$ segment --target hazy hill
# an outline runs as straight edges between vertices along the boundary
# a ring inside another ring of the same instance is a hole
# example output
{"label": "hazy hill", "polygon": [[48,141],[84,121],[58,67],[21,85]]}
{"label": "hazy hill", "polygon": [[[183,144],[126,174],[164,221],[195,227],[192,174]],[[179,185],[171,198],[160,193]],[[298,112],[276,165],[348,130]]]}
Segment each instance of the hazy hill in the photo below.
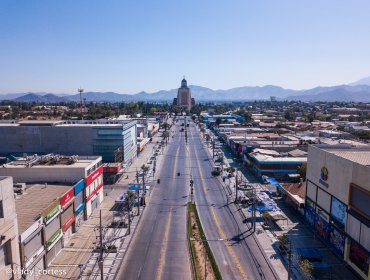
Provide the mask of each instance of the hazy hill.
{"label": "hazy hill", "polygon": [[369,85],[370,87],[370,77],[366,77],[364,78],[359,80],[353,83],[348,84],[352,86],[361,85]]}
{"label": "hazy hill", "polygon": [[[322,101],[343,101],[370,102],[370,76],[348,85],[340,85],[328,87],[317,87],[306,90],[293,90],[271,85],[251,87],[251,86],[240,87],[224,90],[214,90],[203,86],[190,85],[191,92],[196,101],[212,102],[213,101],[241,101],[266,100],[273,96],[280,100]],[[147,101],[151,102],[162,101],[172,102],[177,95],[177,89],[171,89],[148,93],[143,91],[136,94],[121,94],[113,92],[84,92],[83,95],[87,102],[118,102],[141,101]],[[39,93],[16,93],[10,94],[0,95],[0,100],[13,100],[23,102],[39,102],[52,103],[69,101],[80,102],[80,94],[69,95],[63,94]]]}

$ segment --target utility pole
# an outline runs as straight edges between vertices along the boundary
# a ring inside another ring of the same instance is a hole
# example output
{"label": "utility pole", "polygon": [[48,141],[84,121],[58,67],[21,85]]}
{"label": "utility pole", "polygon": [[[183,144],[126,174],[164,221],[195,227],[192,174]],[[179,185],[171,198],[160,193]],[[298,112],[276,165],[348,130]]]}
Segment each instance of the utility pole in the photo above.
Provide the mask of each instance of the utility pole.
{"label": "utility pole", "polygon": [[100,257],[99,261],[101,276],[101,280],[105,279],[104,278],[103,271],[103,244],[102,227],[102,211],[100,208]]}
{"label": "utility pole", "polygon": [[145,204],[145,197],[144,193],[146,193],[145,184],[145,171],[143,171],[142,184],[143,182],[142,189],[143,203],[143,207]]}
{"label": "utility pole", "polygon": [[253,226],[252,224],[253,228],[253,232],[255,232],[256,228],[256,199],[255,188],[253,188],[252,193],[253,200],[252,203],[252,216]]}
{"label": "utility pole", "polygon": [[292,243],[290,239],[289,241],[289,245],[288,260],[288,280],[292,279],[291,278],[291,272],[292,256]]}
{"label": "utility pole", "polygon": [[80,95],[80,108],[81,116],[81,120],[83,120],[83,103],[82,94],[84,90],[81,88],[79,88],[78,91]]}
{"label": "utility pole", "polygon": [[212,147],[213,153],[213,159],[215,156],[215,140],[213,135]]}
{"label": "utility pole", "polygon": [[130,218],[130,209],[131,211],[130,206],[131,201],[128,199],[128,206],[127,204],[128,210],[128,228],[127,232],[129,232],[126,234],[130,234],[131,219]]}
{"label": "utility pole", "polygon": [[[139,189],[137,191],[137,210],[138,214],[137,214],[139,217],[140,213],[140,190],[139,192],[140,186]],[[139,175],[137,169],[136,171],[136,176],[137,184],[139,187]]]}
{"label": "utility pole", "polygon": [[193,203],[193,186],[194,182],[191,174],[190,186],[191,190],[190,189],[191,193],[191,203]]}
{"label": "utility pole", "polygon": [[235,178],[236,179],[235,182],[235,201],[233,202],[237,203],[237,200],[238,196],[237,198],[238,184],[238,172],[239,171],[235,170],[236,175]]}

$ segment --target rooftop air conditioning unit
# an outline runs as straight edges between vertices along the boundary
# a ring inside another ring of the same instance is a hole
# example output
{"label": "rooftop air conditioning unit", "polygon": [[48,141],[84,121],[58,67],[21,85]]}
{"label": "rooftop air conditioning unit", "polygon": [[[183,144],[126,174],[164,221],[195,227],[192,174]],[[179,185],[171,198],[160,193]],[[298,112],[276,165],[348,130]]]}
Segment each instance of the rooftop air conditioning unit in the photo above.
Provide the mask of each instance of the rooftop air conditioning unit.
{"label": "rooftop air conditioning unit", "polygon": [[15,190],[25,190],[26,188],[26,183],[17,183],[13,184],[14,191]]}

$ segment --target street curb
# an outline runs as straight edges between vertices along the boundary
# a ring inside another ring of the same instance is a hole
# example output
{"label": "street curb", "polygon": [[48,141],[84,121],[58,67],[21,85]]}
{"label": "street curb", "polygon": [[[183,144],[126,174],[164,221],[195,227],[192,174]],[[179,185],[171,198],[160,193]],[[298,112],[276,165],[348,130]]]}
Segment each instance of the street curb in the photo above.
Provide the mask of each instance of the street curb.
{"label": "street curb", "polygon": [[[143,216],[146,212],[145,211],[147,207],[143,207],[143,208],[137,222],[137,226],[133,229],[130,240],[129,240],[120,262],[119,263],[119,269],[122,265],[130,245],[135,235],[136,231],[139,226],[140,221]],[[118,273],[116,273],[113,278],[113,280],[117,279]],[[149,203],[153,194],[153,190],[150,197],[150,198],[148,202]],[[154,191],[154,186],[153,189]],[[155,183],[155,180],[154,181]]]}
{"label": "street curb", "polygon": [[[260,243],[256,236],[255,237],[254,232],[252,235],[259,249],[263,256],[263,257],[270,268],[276,279],[280,279],[280,278],[272,264],[269,260]],[[240,211],[243,219],[243,216],[245,221],[246,217],[242,210],[242,209],[239,204],[233,202],[233,203],[238,211],[239,213]],[[226,189],[227,187],[219,177],[218,175],[217,177],[222,186],[228,201],[228,197]],[[212,161],[213,159],[207,146],[205,146],[203,140],[202,142],[206,149],[209,156]],[[247,223],[246,225],[249,230],[250,228],[248,224]]]}

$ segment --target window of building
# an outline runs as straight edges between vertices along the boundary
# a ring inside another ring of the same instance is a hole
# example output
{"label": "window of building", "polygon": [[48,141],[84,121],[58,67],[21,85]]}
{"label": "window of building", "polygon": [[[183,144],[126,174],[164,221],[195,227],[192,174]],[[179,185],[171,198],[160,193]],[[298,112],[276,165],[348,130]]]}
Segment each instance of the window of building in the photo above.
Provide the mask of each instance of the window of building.
{"label": "window of building", "polygon": [[350,251],[349,255],[350,261],[356,265],[359,268],[367,275],[369,267],[369,263],[368,262],[370,255],[360,246],[355,242],[353,241],[351,241],[350,247]]}
{"label": "window of building", "polygon": [[370,207],[368,207],[370,204],[370,191],[368,191],[352,183],[351,182],[350,189],[350,198],[349,203],[350,209],[355,211],[362,216],[368,220],[370,219]]}
{"label": "window of building", "polygon": [[4,266],[8,265],[8,261],[7,256],[8,255],[7,251],[8,247],[7,249],[7,244],[9,241],[6,243],[1,245],[0,248],[0,267],[4,267]]}
{"label": "window of building", "polygon": [[332,196],[331,201],[331,214],[332,218],[333,218],[342,225],[344,226],[346,221],[346,217],[347,207],[344,203]]}
{"label": "window of building", "polygon": [[0,202],[0,218],[4,218],[3,203],[1,199]]}

